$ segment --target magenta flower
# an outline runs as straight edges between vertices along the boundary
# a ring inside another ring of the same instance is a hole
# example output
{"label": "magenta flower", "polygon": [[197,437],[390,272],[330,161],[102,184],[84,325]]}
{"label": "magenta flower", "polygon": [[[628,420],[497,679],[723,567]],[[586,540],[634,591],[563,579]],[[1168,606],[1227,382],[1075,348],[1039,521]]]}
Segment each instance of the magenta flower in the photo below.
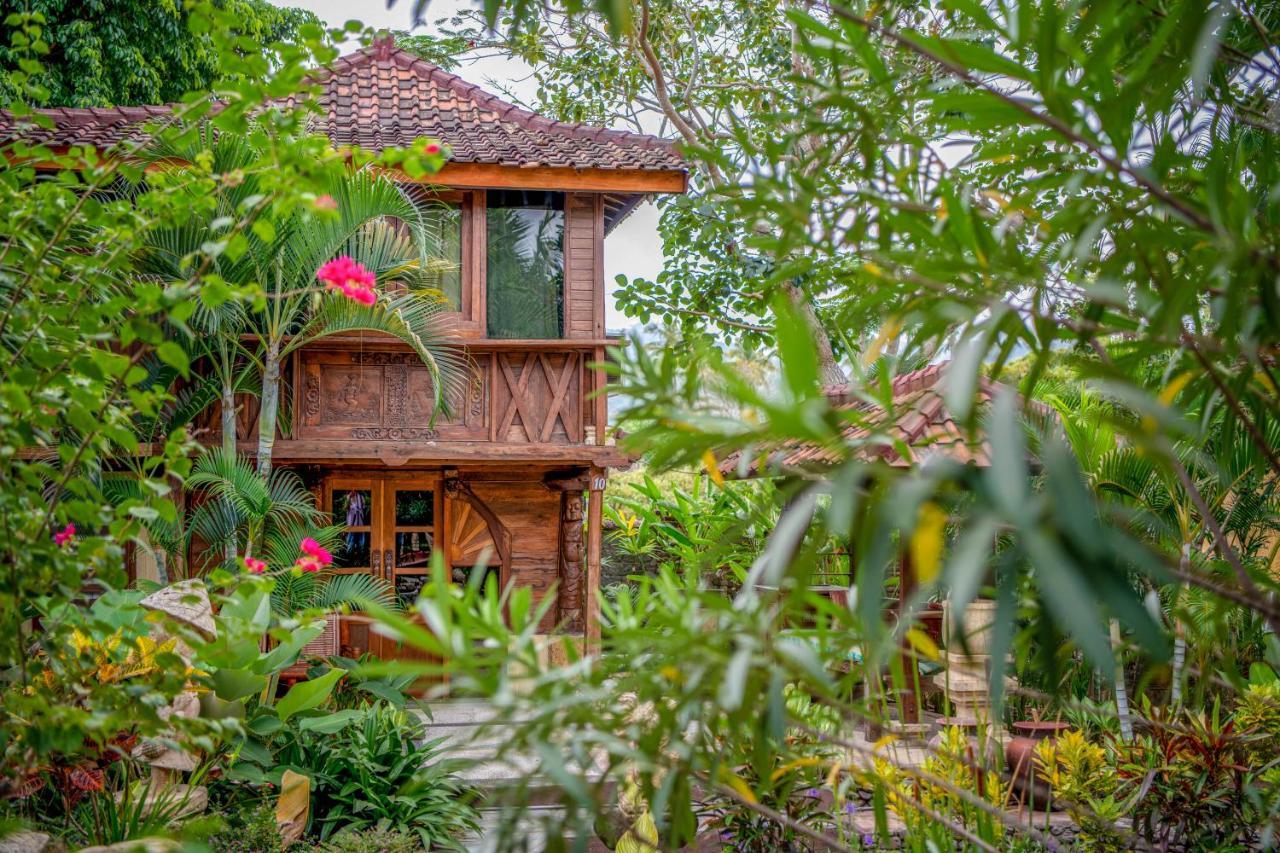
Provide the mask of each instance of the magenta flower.
{"label": "magenta flower", "polygon": [[76,531],[74,523],[69,523],[63,530],[55,533],[53,537],[55,544],[60,547],[65,546],[71,542],[74,538]]}
{"label": "magenta flower", "polygon": [[431,142],[433,143],[427,143],[423,148],[424,153],[428,155],[435,155],[441,153],[441,146],[437,143]]}
{"label": "magenta flower", "polygon": [[375,304],[377,297],[374,288],[376,281],[376,275],[348,256],[343,255],[322,265],[317,272],[317,279],[326,284],[326,290],[340,290],[346,297],[367,305]]}
{"label": "magenta flower", "polygon": [[246,557],[244,561],[246,569],[251,573],[256,574],[264,574],[268,567],[264,561],[251,557]]}
{"label": "magenta flower", "polygon": [[305,537],[300,544],[300,550],[306,555],[318,561],[323,565],[329,565],[332,561],[332,555],[315,540],[309,537]]}
{"label": "magenta flower", "polygon": [[309,573],[315,573],[321,571],[323,565],[319,559],[309,556],[303,556],[298,559],[293,568],[297,571]]}

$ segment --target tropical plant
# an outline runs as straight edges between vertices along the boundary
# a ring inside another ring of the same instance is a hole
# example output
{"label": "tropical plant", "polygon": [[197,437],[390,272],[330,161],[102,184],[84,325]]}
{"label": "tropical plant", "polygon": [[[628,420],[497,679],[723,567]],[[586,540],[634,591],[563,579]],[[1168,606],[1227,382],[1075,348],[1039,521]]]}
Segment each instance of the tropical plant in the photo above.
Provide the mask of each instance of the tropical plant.
{"label": "tropical plant", "polygon": [[1127,801],[1135,832],[1150,845],[1179,845],[1192,850],[1242,849],[1258,838],[1259,816],[1253,813],[1249,790],[1255,786],[1255,773],[1251,768],[1248,740],[1240,735],[1236,721],[1215,702],[1211,708],[1203,711],[1184,710],[1171,716],[1148,709],[1152,722],[1147,733],[1137,738],[1131,748],[1120,747],[1117,772],[1122,781],[1120,797]]}
{"label": "tropical plant", "polygon": [[344,830],[316,849],[322,853],[417,853],[423,849],[421,837],[401,830],[377,829],[371,830]]}
{"label": "tropical plant", "polygon": [[[255,45],[296,40],[304,27],[317,27],[318,21],[312,13],[299,8],[281,8],[263,0],[232,0],[221,4],[230,28],[213,37],[203,25],[202,15],[181,4],[158,6],[144,0],[114,0],[108,3],[85,4],[68,0],[30,0],[15,8],[40,17],[43,28],[39,38],[54,51],[33,79],[44,92],[36,101],[38,106],[97,107],[178,102],[191,91],[207,90],[235,66],[229,66],[223,54],[223,39],[242,38]],[[11,21],[0,21],[0,73],[19,70],[23,52],[10,49],[11,36],[23,31]],[[0,81],[0,99],[8,100],[16,90]]]}
{"label": "tropical plant", "polygon": [[770,485],[723,481],[715,484],[698,476],[688,487],[656,480],[646,471],[639,482],[631,482],[626,490],[612,496],[603,509],[614,527],[608,538],[618,553],[627,557],[643,572],[663,563],[681,566],[701,566],[712,583],[722,589],[735,590],[761,546],[765,532],[771,527],[776,511]]}
{"label": "tropical plant", "polygon": [[[191,787],[163,786],[148,778],[136,778],[136,774],[149,771],[148,765],[138,762],[127,761],[117,764],[110,774],[120,777],[114,785],[108,784],[90,794],[79,804],[75,821],[82,833],[81,841],[88,845],[104,846],[170,835],[189,804]],[[192,787],[203,781],[203,771],[192,776]]]}
{"label": "tropical plant", "polygon": [[208,845],[214,853],[279,853],[283,848],[274,808],[269,801],[257,801],[243,804],[226,812],[222,820],[222,826],[209,836]]}
{"label": "tropical plant", "polygon": [[315,498],[294,472],[282,469],[260,474],[248,459],[217,448],[208,451],[198,458],[187,481],[192,493],[193,509],[189,517],[184,545],[189,549],[193,542],[203,543],[213,551],[216,564],[232,570],[235,565],[222,562],[225,555],[222,545],[229,541],[245,556],[261,556],[276,569],[290,565],[297,553],[297,543],[306,535],[332,545],[337,539],[337,530],[322,526],[327,516],[315,506]]}
{"label": "tropical plant", "polygon": [[[261,398],[256,460],[259,472],[270,473],[275,436],[282,427],[280,404],[281,365],[289,354],[328,335],[364,331],[388,334],[409,345],[421,358],[431,375],[437,412],[447,412],[451,393],[463,378],[463,356],[447,343],[436,317],[447,307],[436,286],[443,261],[429,257],[427,248],[439,240],[428,232],[428,221],[393,180],[364,167],[325,172],[318,180],[317,203],[286,208],[270,207],[271,177],[245,171],[269,142],[269,136],[210,139],[198,134],[172,145],[156,145],[150,153],[157,164],[186,163],[195,166],[166,166],[179,172],[194,167],[221,177],[218,194],[193,201],[189,213],[156,239],[153,256],[159,267],[183,271],[207,266],[220,282],[260,285],[266,297],[249,316],[246,331],[257,336],[257,347],[249,354],[261,373]],[[368,305],[320,290],[315,276],[322,266],[340,255],[349,257],[384,282],[384,296]],[[218,349],[223,398],[233,389],[234,358],[230,341]],[[438,169],[444,154],[422,154],[428,166]],[[237,324],[223,324],[222,334],[239,335]],[[224,429],[228,424],[227,405],[223,404]],[[219,251],[206,252],[212,242]]]}
{"label": "tropical plant", "polygon": [[328,719],[341,719],[341,724],[308,726],[305,718],[275,756],[281,767],[310,777],[313,802],[310,832],[324,842],[343,832],[356,833],[375,830],[391,830],[415,835],[424,849],[455,846],[460,835],[476,829],[478,822],[472,794],[455,776],[456,766],[440,756],[443,739],[426,739],[421,720],[411,713],[379,701],[364,707],[337,712]]}
{"label": "tropical plant", "polygon": [[1116,804],[1126,802],[1119,798],[1120,780],[1112,759],[1104,747],[1090,741],[1084,733],[1072,730],[1060,735],[1057,739],[1040,741],[1035,752],[1036,773],[1050,786],[1054,799],[1064,803],[1079,827],[1078,843],[1084,850],[1113,851],[1128,849],[1129,839],[1115,830]]}

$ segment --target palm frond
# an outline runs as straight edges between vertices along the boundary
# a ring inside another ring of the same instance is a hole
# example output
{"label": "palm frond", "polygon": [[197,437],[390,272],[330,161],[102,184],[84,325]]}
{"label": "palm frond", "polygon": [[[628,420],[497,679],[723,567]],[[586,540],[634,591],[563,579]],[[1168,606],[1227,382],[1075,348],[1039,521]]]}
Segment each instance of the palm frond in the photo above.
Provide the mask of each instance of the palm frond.
{"label": "palm frond", "polygon": [[343,607],[358,609],[362,603],[370,601],[384,607],[392,607],[395,601],[395,590],[389,581],[363,573],[358,574],[332,574],[324,577],[318,587],[311,606],[330,611]]}

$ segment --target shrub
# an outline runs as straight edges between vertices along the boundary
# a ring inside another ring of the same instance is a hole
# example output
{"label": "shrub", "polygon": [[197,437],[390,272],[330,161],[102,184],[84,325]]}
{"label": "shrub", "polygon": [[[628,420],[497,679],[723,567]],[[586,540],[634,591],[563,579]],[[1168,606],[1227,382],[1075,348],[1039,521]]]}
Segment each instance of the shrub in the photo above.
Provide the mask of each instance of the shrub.
{"label": "shrub", "polygon": [[1265,683],[1249,685],[1240,697],[1235,714],[1236,729],[1242,733],[1257,735],[1266,747],[1256,751],[1263,753],[1270,752],[1274,758],[1277,742],[1280,738],[1280,681],[1273,681]]}
{"label": "shrub", "polygon": [[282,848],[274,810],[270,803],[261,801],[226,815],[223,828],[209,836],[208,844],[213,853],[278,853]]}
{"label": "shrub", "polygon": [[415,835],[427,848],[452,844],[457,836],[478,827],[478,814],[472,805],[473,793],[454,776],[455,765],[440,758],[440,739],[424,741],[422,724],[411,715],[379,701],[356,712],[349,723],[332,734],[304,730],[279,757],[280,763],[312,778],[312,834],[324,841],[344,831],[394,830]]}
{"label": "shrub", "polygon": [[1109,762],[1106,750],[1101,746],[1090,742],[1082,732],[1070,730],[1055,740],[1044,740],[1036,748],[1037,769],[1040,775],[1052,788],[1054,797],[1064,802],[1080,829],[1076,844],[1083,850],[1116,851],[1127,849],[1124,840],[1114,831],[1115,821],[1124,811],[1115,798],[1119,783],[1115,769]]}
{"label": "shrub", "polygon": [[318,848],[319,853],[417,853],[423,849],[422,842],[418,836],[399,831],[378,829],[371,832],[361,832],[346,830],[339,833],[329,842]]}

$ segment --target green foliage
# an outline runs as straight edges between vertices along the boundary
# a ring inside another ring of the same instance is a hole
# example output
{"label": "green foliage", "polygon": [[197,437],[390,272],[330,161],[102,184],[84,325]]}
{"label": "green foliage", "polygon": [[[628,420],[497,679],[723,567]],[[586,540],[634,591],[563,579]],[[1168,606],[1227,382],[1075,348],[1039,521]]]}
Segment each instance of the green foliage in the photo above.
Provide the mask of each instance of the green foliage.
{"label": "green foliage", "polygon": [[[74,148],[67,153],[19,140],[6,144],[0,164],[0,193],[9,215],[0,231],[0,342],[5,354],[0,380],[5,412],[0,421],[0,529],[4,568],[0,580],[0,670],[0,741],[4,751],[0,787],[7,796],[27,789],[34,779],[98,769],[118,738],[151,737],[173,726],[208,750],[233,722],[167,723],[158,714],[185,685],[188,674],[170,649],[145,647],[147,628],[135,598],[115,592],[125,585],[124,548],[132,541],[146,548],[142,530],[171,531],[179,524],[172,491],[190,472],[191,443],[181,426],[140,429],[140,424],[162,424],[178,401],[171,380],[188,374],[190,361],[182,345],[199,306],[251,301],[261,292],[251,283],[229,287],[199,261],[164,279],[141,274],[133,264],[159,233],[185,218],[192,198],[236,178],[206,171],[143,173],[138,143],[127,143],[108,157]],[[271,175],[267,207],[286,211],[315,197],[317,176],[344,165],[322,155],[327,143],[306,134],[307,103],[273,112],[268,122],[251,125],[250,116],[266,100],[300,89],[304,71],[334,57],[317,27],[302,27],[294,45],[264,45],[249,52],[219,34],[231,30],[223,11],[195,3],[183,14],[207,39],[228,81],[223,109],[211,117],[207,100],[181,105],[171,119],[151,129],[158,146],[179,147],[198,137],[197,124],[228,138],[240,134],[272,143],[243,165],[242,175]],[[22,55],[21,69],[5,75],[14,116],[36,128],[49,121],[28,108],[46,95],[38,80],[48,46],[37,15],[8,17],[10,56]],[[127,460],[128,487],[117,489],[122,472],[111,472],[117,460]],[[136,667],[152,653],[159,663]],[[144,449],[138,434],[154,443]]]}
{"label": "green foliage", "polygon": [[[233,48],[240,54],[272,42],[297,40],[304,26],[319,24],[314,14],[298,8],[280,8],[264,0],[219,0],[217,5],[234,25],[222,39],[191,29],[193,15],[187,5],[177,0],[106,0],[87,4],[76,0],[27,0],[19,5],[23,12],[43,16],[43,27],[37,39],[49,48],[41,70],[31,80],[43,90],[32,105],[54,107],[100,107],[178,102],[191,91],[209,90],[227,72],[223,52],[236,39],[244,39]],[[22,53],[10,47],[14,34],[22,34],[22,28],[7,22],[0,24],[0,74],[19,69]],[[0,101],[9,101],[17,92],[15,88],[0,81]]]}
{"label": "green foliage", "polygon": [[378,701],[362,708],[339,712],[341,725],[337,727],[303,722],[276,754],[281,767],[309,776],[313,799],[311,832],[323,842],[344,831],[351,833],[392,830],[416,836],[423,848],[452,847],[460,834],[476,829],[478,817],[472,804],[473,796],[455,777],[453,764],[440,758],[440,740],[425,740],[421,721],[407,712]]}
{"label": "green foliage", "polygon": [[608,537],[616,561],[624,559],[634,573],[649,572],[661,564],[685,567],[705,574],[709,583],[731,591],[737,588],[759,550],[765,533],[772,525],[775,516],[771,488],[766,484],[728,482],[716,487],[701,478],[694,478],[688,487],[654,479],[647,472],[639,482],[633,482],[606,502],[604,511],[613,528]]}
{"label": "green foliage", "polygon": [[337,834],[334,838],[317,848],[322,853],[417,853],[423,849],[421,837],[401,830],[387,829],[375,829],[373,830],[345,830]]}
{"label": "green foliage", "polygon": [[1280,680],[1267,683],[1249,685],[1239,700],[1235,715],[1235,723],[1242,733],[1260,735],[1262,740],[1259,751],[1265,755],[1269,748],[1280,747]]}
{"label": "green foliage", "polygon": [[260,802],[229,812],[223,819],[221,828],[210,836],[207,842],[213,853],[280,853],[282,846],[274,810],[270,803]]}
{"label": "green foliage", "polygon": [[1035,750],[1036,773],[1050,786],[1055,799],[1065,804],[1079,827],[1078,843],[1084,850],[1117,851],[1127,849],[1128,840],[1115,830],[1115,820],[1124,810],[1124,800],[1116,798],[1120,788],[1120,780],[1111,758],[1103,747],[1089,741],[1083,733],[1073,730],[1064,733],[1055,740],[1043,740]]}
{"label": "green foliage", "polygon": [[[762,249],[754,235],[779,228],[779,217],[794,223],[822,210],[816,203],[807,211],[794,192],[781,195],[777,210],[759,211],[759,220],[737,217],[730,202],[752,179],[762,151],[786,161],[775,173],[804,186],[834,187],[857,174],[853,159],[822,162],[822,171],[809,166],[806,144],[781,135],[780,128],[800,128],[815,94],[796,77],[807,66],[844,74],[826,55],[796,56],[791,49],[795,26],[788,20],[787,5],[742,0],[714,3],[680,0],[640,3],[615,0],[591,4],[497,3],[444,22],[445,34],[479,51],[499,47],[533,66],[539,110],[558,119],[649,132],[655,127],[680,141],[691,166],[691,192],[659,199],[664,270],[653,280],[620,275],[615,296],[620,309],[634,319],[677,327],[689,341],[711,336],[756,352],[773,346],[771,304],[780,292],[830,319],[843,301],[829,286],[848,270],[847,258],[813,258],[803,277],[775,276],[790,250]],[[808,334],[838,349],[848,349],[844,336],[827,334],[833,328],[806,319]],[[637,23],[629,38],[619,38],[620,17]],[[824,365],[826,382],[842,378],[833,363]],[[510,37],[494,39],[491,23],[497,14],[499,31],[510,30]],[[848,328],[850,340],[862,329]]]}
{"label": "green foliage", "polygon": [[[1131,748],[1117,747],[1120,753],[1117,770],[1124,782],[1119,797],[1127,801],[1135,832],[1149,844],[1178,844],[1192,850],[1242,849],[1255,838],[1261,818],[1254,810],[1250,794],[1256,785],[1252,745],[1239,729],[1238,723],[1216,705],[1207,711],[1187,711],[1173,719],[1155,711],[1149,733],[1139,736]],[[1264,753],[1263,763],[1275,760],[1272,754]]]}

